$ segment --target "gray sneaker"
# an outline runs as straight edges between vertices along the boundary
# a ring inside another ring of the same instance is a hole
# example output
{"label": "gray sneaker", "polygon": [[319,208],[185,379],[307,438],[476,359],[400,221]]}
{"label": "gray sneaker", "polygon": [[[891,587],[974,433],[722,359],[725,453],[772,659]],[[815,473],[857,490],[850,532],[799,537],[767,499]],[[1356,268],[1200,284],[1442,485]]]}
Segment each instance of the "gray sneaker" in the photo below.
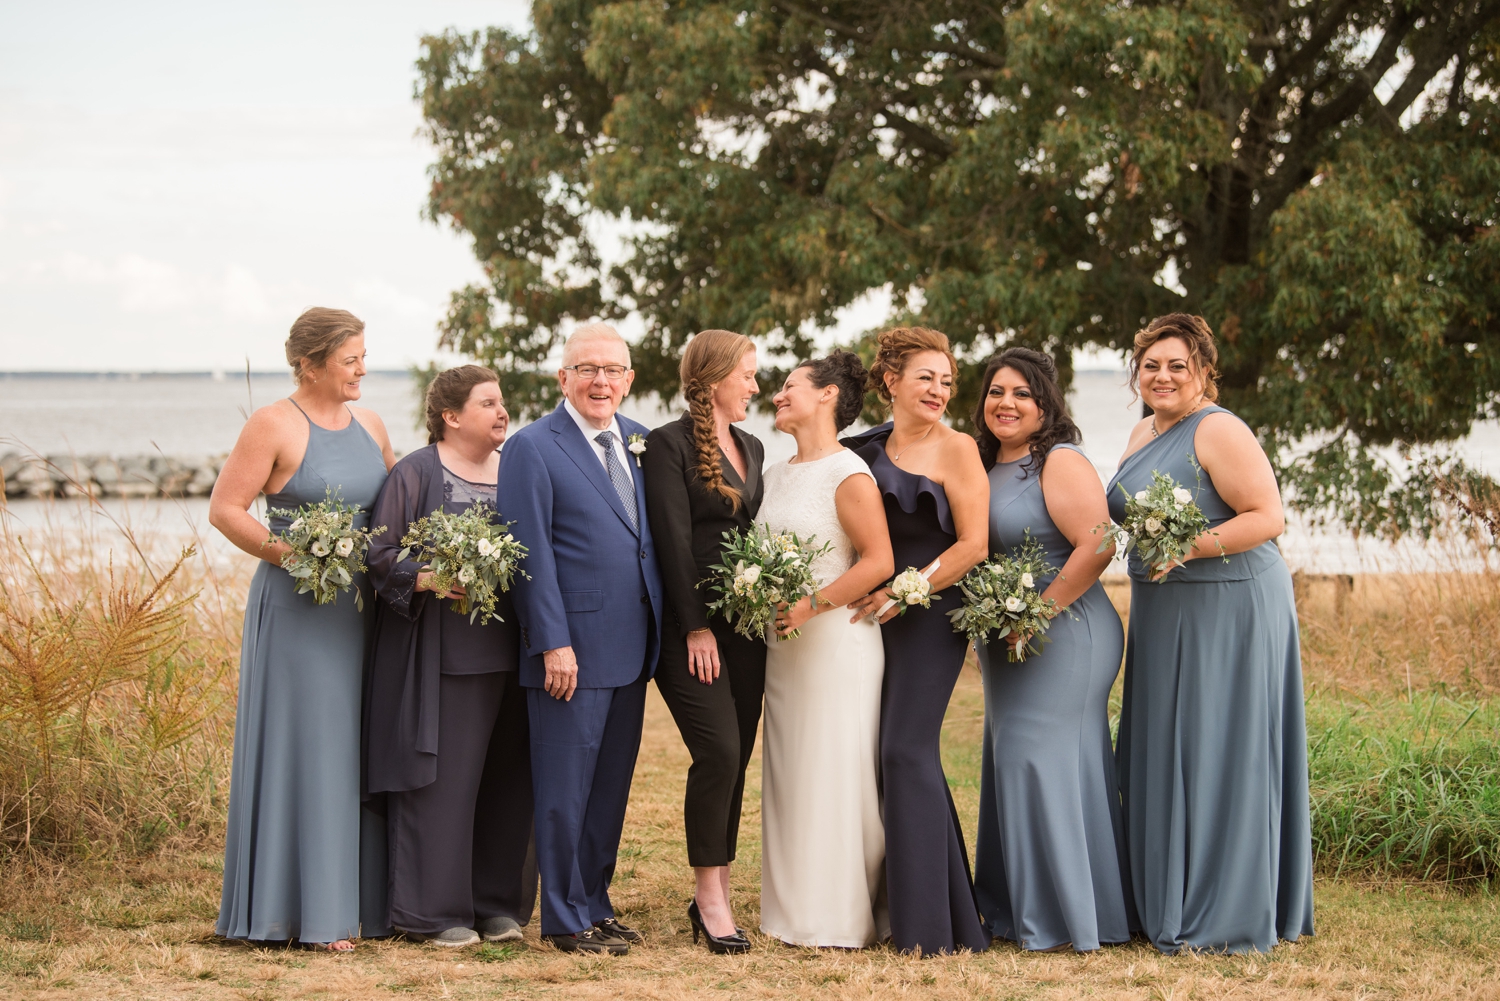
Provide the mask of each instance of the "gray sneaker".
{"label": "gray sneaker", "polygon": [[425,942],[444,947],[457,948],[475,945],[481,942],[480,935],[470,928],[454,927],[435,934],[425,934],[406,932],[407,937],[419,942]]}
{"label": "gray sneaker", "polygon": [[497,916],[480,920],[476,929],[486,942],[498,942],[519,941],[523,940],[523,933],[520,925],[513,918],[502,916]]}

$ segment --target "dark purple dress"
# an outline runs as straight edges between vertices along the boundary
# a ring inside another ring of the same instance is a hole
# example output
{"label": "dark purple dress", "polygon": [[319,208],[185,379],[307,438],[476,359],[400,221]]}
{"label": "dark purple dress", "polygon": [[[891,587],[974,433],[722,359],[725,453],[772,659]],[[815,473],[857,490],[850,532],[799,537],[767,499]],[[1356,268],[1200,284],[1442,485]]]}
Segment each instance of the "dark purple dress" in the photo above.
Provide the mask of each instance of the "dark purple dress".
{"label": "dark purple dress", "polygon": [[[967,652],[967,638],[954,632],[946,612],[958,607],[961,598],[956,586],[938,593],[930,609],[915,607],[881,626],[886,660],[880,722],[882,808],[886,838],[886,873],[892,942],[899,951],[919,950],[923,955],[989,948],[990,936],[981,923],[960,823],[941,764],[940,741],[943,718]],[[867,462],[882,492],[897,573],[911,567],[922,570],[958,540],[944,488],[928,478],[901,470],[884,452],[892,427],[889,423],[843,442]]]}

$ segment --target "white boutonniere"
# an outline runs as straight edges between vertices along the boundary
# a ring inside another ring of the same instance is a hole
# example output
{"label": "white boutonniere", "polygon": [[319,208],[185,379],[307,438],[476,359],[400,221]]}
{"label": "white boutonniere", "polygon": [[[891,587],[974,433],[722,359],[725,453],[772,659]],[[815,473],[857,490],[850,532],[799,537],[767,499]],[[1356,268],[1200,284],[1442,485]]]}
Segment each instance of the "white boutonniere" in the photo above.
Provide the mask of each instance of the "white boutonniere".
{"label": "white boutonniere", "polygon": [[628,436],[627,443],[628,450],[636,457],[638,467],[641,467],[641,456],[646,450],[646,445],[643,436],[638,433],[633,433]]}

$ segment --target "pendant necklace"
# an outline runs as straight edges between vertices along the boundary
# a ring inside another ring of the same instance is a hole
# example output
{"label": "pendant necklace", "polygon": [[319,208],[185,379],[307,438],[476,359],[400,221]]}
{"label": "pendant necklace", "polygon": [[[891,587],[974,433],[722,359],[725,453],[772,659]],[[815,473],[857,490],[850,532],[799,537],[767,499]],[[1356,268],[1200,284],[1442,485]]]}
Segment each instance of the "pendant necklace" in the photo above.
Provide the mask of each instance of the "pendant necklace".
{"label": "pendant necklace", "polygon": [[898,462],[901,456],[912,447],[922,442],[931,432],[933,428],[931,425],[924,434],[917,439],[910,443],[900,451],[891,457],[893,463]]}

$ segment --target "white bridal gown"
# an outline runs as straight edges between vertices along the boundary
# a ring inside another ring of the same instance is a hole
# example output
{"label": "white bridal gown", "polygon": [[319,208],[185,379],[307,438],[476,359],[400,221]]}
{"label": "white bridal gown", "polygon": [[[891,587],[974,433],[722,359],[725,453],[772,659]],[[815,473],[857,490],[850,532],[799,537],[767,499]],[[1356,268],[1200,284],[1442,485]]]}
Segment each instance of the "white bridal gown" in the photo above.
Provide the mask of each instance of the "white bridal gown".
{"label": "white bridal gown", "polygon": [[[851,625],[847,608],[818,614],[803,626],[799,638],[782,641],[768,635],[763,740],[763,839],[761,931],[793,945],[860,948],[890,935],[883,897],[884,836],[877,783],[879,716],[884,657],[880,628],[871,617]],[[792,532],[833,548],[812,564],[821,587],[845,573],[858,558],[836,515],[835,491],[849,475],[870,475],[868,465],[851,451],[843,449],[811,463],[773,465],[765,474],[765,498],[758,517],[774,531]]]}

